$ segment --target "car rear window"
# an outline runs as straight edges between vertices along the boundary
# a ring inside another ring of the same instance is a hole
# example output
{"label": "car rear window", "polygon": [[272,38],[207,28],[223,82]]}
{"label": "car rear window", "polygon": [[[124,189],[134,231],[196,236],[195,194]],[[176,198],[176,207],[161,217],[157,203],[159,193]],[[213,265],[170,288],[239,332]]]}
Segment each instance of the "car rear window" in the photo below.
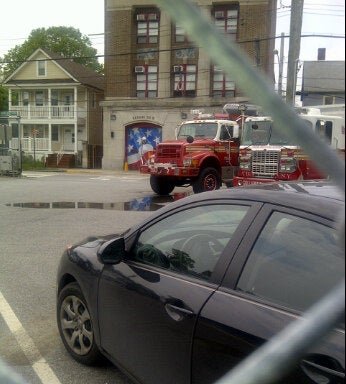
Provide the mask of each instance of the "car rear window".
{"label": "car rear window", "polygon": [[280,212],[274,212],[262,231],[253,248],[237,285],[237,289],[244,292],[294,310],[303,311],[307,309],[325,295],[344,278],[345,265],[344,254],[339,243],[337,231],[332,228],[317,222]]}

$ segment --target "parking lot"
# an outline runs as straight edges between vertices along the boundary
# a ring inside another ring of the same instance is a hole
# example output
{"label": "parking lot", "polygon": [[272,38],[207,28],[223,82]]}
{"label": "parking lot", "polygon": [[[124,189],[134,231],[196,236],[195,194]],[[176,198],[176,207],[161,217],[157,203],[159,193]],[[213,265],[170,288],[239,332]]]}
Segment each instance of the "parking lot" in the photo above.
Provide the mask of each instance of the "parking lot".
{"label": "parking lot", "polygon": [[30,384],[38,384],[111,383],[122,384],[130,382],[114,366],[108,365],[91,369],[74,362],[65,351],[58,334],[55,317],[55,279],[58,262],[61,254],[65,247],[90,235],[117,233],[122,231],[148,215],[160,206],[167,203],[163,200],[155,201],[147,177],[134,173],[97,172],[93,173],[46,173],[24,172],[23,177],[0,177],[0,213],[1,217],[0,232],[0,358],[11,368],[20,375]]}

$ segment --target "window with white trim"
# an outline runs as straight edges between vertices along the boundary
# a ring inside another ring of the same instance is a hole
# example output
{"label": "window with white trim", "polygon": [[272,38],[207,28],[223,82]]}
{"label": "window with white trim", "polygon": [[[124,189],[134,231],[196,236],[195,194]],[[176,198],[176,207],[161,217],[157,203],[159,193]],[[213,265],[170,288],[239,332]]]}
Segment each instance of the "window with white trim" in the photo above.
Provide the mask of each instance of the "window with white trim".
{"label": "window with white trim", "polygon": [[323,99],[323,104],[326,105],[331,105],[335,104],[335,97],[333,96],[324,96]]}
{"label": "window with white trim", "polygon": [[43,91],[36,91],[35,96],[35,105],[38,106],[43,106],[44,104],[44,95]]}
{"label": "window with white trim", "polygon": [[37,75],[40,77],[45,77],[46,75],[46,60],[38,60],[37,63]]}
{"label": "window with white trim", "polygon": [[238,27],[238,16],[239,14],[238,7],[233,7],[221,6],[215,8],[214,13],[215,24],[216,28],[222,32],[227,34],[234,40],[236,40]]}
{"label": "window with white trim", "polygon": [[153,98],[157,97],[158,85],[158,67],[154,66],[146,65],[143,73],[137,73],[137,98]]}
{"label": "window with white trim", "polygon": [[145,12],[136,14],[137,24],[137,44],[157,44],[159,35],[159,17],[158,13],[150,12]]}
{"label": "window with white trim", "polygon": [[184,64],[179,66],[174,66],[174,97],[196,97],[196,90],[197,70],[197,66],[195,65]]}
{"label": "window with white trim", "polygon": [[23,94],[23,106],[28,106],[29,104],[29,93],[28,91],[24,91]]}
{"label": "window with white trim", "polygon": [[212,96],[215,97],[235,97],[235,82],[230,79],[221,69],[215,66],[214,66],[212,70]]}

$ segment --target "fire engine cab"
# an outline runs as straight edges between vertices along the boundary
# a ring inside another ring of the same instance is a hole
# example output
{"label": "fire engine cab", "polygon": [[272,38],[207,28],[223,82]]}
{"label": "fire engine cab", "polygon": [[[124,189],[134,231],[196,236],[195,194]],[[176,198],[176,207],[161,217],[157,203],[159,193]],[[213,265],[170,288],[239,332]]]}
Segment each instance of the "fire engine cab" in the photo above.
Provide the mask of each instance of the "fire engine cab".
{"label": "fire engine cab", "polygon": [[[234,180],[234,186],[240,186],[250,184],[258,184],[276,181],[280,181],[321,179],[327,177],[322,174],[298,145],[285,137],[276,129],[275,124],[270,117],[250,117],[245,120],[243,128],[240,148],[239,153],[239,170]],[[345,149],[345,133],[344,118],[333,116],[325,116],[315,112],[312,114],[300,115],[307,125],[323,138],[332,148],[344,153]]]}
{"label": "fire engine cab", "polygon": [[176,140],[168,141],[158,144],[154,153],[147,163],[140,167],[140,172],[150,174],[150,184],[153,191],[160,195],[166,195],[171,193],[176,186],[192,186],[195,193],[219,189],[224,182],[228,187],[232,185],[234,176],[238,169],[239,147],[240,132],[237,122],[230,120],[226,120],[224,116],[200,115],[194,120],[183,122],[176,131]]}

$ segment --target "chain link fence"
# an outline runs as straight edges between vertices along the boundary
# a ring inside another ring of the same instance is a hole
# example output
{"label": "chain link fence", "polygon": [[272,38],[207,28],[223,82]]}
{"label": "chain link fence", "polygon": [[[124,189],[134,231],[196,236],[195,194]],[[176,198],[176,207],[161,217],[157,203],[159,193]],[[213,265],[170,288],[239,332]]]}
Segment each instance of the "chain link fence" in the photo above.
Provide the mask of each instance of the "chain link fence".
{"label": "chain link fence", "polygon": [[[180,24],[195,43],[208,52],[214,63],[221,67],[232,78],[237,78],[237,82],[255,104],[260,105],[264,110],[268,111],[277,123],[277,127],[283,130],[284,134],[299,143],[318,166],[322,172],[328,175],[341,190],[345,193],[345,166],[336,153],[329,148],[323,141],[308,128],[296,113],[293,107],[283,102],[281,98],[275,93],[271,84],[258,71],[254,69],[249,61],[236,45],[219,34],[205,15],[201,13],[200,9],[189,0],[156,0],[159,6],[170,14],[172,18]],[[304,354],[307,349],[312,346],[328,333],[343,317],[345,312],[345,281],[335,291],[330,293],[319,303],[308,311],[302,319],[296,321],[257,351],[223,378],[216,384],[269,384],[281,378]],[[0,362],[0,382],[6,384],[25,384],[23,380]],[[344,217],[340,227],[340,246],[344,248]]]}

